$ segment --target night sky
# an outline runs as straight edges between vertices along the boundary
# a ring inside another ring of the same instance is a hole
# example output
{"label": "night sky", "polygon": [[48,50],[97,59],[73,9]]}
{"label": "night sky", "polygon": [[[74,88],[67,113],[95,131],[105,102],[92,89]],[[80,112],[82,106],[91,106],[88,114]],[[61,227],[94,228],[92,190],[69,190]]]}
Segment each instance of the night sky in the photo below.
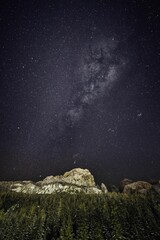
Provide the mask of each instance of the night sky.
{"label": "night sky", "polygon": [[160,178],[160,60],[160,9],[155,0],[111,0],[37,0],[27,1],[21,0],[9,1],[1,1],[0,14],[0,24],[1,28],[0,35],[1,58],[0,79],[0,180],[33,180],[37,181],[49,175],[57,175],[76,167],[88,168],[95,177],[96,182],[112,183],[116,184],[125,177],[133,179],[142,179]]}

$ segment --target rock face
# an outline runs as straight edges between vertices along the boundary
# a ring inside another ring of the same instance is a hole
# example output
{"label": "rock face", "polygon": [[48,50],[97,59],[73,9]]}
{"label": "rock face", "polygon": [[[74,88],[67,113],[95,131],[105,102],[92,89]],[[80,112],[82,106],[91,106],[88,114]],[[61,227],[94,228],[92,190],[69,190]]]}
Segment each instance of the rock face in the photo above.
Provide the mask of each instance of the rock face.
{"label": "rock face", "polygon": [[142,181],[138,181],[136,182],[135,182],[125,185],[123,192],[129,194],[136,193],[145,194],[151,189],[152,185],[150,183]]}
{"label": "rock face", "polygon": [[42,182],[42,186],[43,184],[56,183],[65,183],[74,185],[78,186],[91,187],[95,187],[95,183],[93,175],[90,173],[88,169],[75,168],[68,172],[64,173],[64,175],[62,176],[52,176],[46,177]]}
{"label": "rock face", "polygon": [[43,181],[41,181],[34,183],[30,181],[9,182],[1,182],[0,185],[1,189],[3,185],[3,189],[4,188],[12,191],[33,194],[50,194],[58,192],[62,192],[75,193],[79,192],[90,193],[99,194],[97,193],[102,193],[102,191],[96,187],[93,175],[90,173],[88,169],[75,168],[68,172],[64,173],[64,175],[60,176],[50,176],[46,177]]}

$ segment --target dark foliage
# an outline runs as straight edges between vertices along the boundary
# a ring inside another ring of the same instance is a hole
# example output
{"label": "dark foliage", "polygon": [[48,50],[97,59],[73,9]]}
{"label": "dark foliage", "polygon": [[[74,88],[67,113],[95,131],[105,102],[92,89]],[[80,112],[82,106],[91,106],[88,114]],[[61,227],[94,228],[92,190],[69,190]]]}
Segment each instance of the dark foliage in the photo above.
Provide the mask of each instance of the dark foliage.
{"label": "dark foliage", "polygon": [[149,194],[145,196],[120,194],[121,193],[112,193],[101,195],[73,194],[67,194],[65,193],[49,195],[30,195],[19,193],[14,193],[0,192],[0,240],[52,240],[56,239],[61,240],[101,240],[105,239],[110,240],[121,240],[125,239],[130,240],[134,239],[143,240],[160,240],[160,196],[158,195]]}

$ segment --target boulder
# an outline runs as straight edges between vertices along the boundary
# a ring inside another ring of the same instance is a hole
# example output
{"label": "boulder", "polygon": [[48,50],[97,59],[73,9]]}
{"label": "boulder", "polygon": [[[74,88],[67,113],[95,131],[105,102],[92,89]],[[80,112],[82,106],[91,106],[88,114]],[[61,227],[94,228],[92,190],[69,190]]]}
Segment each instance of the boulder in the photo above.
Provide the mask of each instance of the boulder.
{"label": "boulder", "polygon": [[65,173],[63,176],[65,182],[68,183],[74,184],[78,186],[84,186],[91,187],[95,187],[95,183],[93,175],[92,175],[88,169],[75,168],[70,171]]}
{"label": "boulder", "polygon": [[125,185],[123,192],[129,194],[136,193],[145,194],[151,189],[152,185],[150,183],[143,181],[138,181]]}
{"label": "boulder", "polygon": [[133,183],[133,181],[129,179],[126,178],[124,179],[120,182],[120,189],[123,190],[125,186],[131,183]]}
{"label": "boulder", "polygon": [[108,193],[108,190],[105,184],[103,183],[101,183],[101,189],[103,193]]}

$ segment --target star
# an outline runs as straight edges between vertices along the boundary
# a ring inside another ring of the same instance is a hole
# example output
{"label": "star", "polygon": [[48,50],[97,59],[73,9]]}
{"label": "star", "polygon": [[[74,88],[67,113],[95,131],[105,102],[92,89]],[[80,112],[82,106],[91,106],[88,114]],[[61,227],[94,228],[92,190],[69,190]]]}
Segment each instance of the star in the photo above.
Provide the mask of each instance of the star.
{"label": "star", "polygon": [[[42,5],[36,0],[32,2],[14,1],[14,4],[2,4],[0,11],[2,28],[1,37],[2,46],[1,51],[2,61],[0,95],[0,159],[1,179],[9,179],[13,180],[22,179],[37,180],[44,175],[57,175],[73,167],[86,167],[92,170],[98,181],[115,183],[119,183],[123,176],[132,176],[136,178],[141,175],[142,178],[159,176],[158,168],[160,169],[159,153],[160,131],[159,127],[160,119],[160,113],[159,109],[160,101],[159,37],[160,35],[158,5],[153,1],[118,1],[95,0],[91,1],[65,1],[45,1]],[[118,174],[115,174],[115,169],[118,169]]]}

